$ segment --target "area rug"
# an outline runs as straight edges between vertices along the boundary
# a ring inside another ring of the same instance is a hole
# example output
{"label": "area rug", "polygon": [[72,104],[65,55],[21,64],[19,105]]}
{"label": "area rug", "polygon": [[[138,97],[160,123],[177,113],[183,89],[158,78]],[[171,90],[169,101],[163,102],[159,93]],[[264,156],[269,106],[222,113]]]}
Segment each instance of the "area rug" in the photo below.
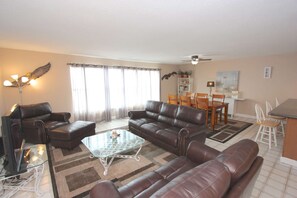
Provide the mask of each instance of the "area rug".
{"label": "area rug", "polygon": [[221,122],[216,125],[214,131],[207,134],[207,138],[223,143],[227,142],[229,140],[234,137],[241,132],[253,124],[251,123],[245,122],[236,120],[228,119],[228,123],[226,124],[223,123],[225,122]]}
{"label": "area rug", "polygon": [[116,186],[119,187],[126,184],[130,181],[146,173],[156,169],[176,157],[175,155],[164,150],[146,141],[140,152],[140,161],[136,161],[133,159],[115,159],[109,169],[108,175],[104,176],[103,173],[104,169],[97,158],[90,158],[90,153],[86,147],[82,144],[72,150],[56,148],[48,145],[49,163],[55,197],[63,198],[76,197],[76,198],[83,197],[87,197],[91,188],[100,180],[112,180]]}

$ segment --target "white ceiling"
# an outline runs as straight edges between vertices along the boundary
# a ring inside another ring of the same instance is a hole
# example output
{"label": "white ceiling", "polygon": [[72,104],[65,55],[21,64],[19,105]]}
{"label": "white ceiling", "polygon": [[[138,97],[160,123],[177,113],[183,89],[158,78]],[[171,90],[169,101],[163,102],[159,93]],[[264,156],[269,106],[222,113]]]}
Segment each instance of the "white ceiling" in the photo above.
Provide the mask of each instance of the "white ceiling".
{"label": "white ceiling", "polygon": [[215,60],[292,53],[297,52],[297,0],[154,0],[45,0],[0,0],[0,47],[17,49],[92,56],[113,59],[173,64],[181,64],[183,59],[188,59],[190,55],[196,54],[211,58]]}

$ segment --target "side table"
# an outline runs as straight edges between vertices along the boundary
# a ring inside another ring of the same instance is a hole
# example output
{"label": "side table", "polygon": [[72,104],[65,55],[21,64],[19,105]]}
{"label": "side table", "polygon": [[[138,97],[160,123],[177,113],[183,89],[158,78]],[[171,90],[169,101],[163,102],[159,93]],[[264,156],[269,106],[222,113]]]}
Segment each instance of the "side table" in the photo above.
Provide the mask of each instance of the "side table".
{"label": "side table", "polygon": [[[44,194],[40,191],[39,186],[44,170],[44,165],[47,160],[47,156],[46,147],[44,144],[36,144],[38,145],[33,145],[25,147],[26,154],[24,154],[23,160],[26,165],[22,165],[20,171],[11,173],[5,170],[5,166],[4,168],[2,161],[0,165],[0,170],[3,170],[0,174],[0,191],[1,197],[6,198],[12,197],[16,193],[19,191],[24,191],[35,192],[38,197],[40,197]],[[33,188],[26,185],[33,181],[35,182]],[[17,148],[15,151],[16,152],[20,151]]]}

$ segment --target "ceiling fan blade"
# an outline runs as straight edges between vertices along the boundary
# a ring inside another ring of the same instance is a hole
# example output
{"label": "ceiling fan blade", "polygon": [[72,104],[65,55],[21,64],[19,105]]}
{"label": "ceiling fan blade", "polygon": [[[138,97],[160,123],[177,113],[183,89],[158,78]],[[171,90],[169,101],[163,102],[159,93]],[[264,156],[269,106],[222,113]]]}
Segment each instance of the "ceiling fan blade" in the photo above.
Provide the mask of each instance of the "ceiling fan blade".
{"label": "ceiling fan blade", "polygon": [[213,59],[209,58],[199,58],[199,61],[211,61]]}

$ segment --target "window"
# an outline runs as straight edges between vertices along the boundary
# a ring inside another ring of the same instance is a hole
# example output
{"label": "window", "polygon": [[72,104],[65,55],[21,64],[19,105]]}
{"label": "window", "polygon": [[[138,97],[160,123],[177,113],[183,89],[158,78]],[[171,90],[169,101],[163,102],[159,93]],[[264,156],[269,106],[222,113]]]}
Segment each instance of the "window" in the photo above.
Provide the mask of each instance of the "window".
{"label": "window", "polygon": [[148,69],[124,67],[114,67],[86,65],[75,64],[71,64],[70,69],[72,92],[73,99],[74,117],[75,120],[89,120],[97,122],[105,120],[106,121],[116,118],[122,118],[127,117],[128,111],[144,109],[147,100],[160,100],[160,69]]}

